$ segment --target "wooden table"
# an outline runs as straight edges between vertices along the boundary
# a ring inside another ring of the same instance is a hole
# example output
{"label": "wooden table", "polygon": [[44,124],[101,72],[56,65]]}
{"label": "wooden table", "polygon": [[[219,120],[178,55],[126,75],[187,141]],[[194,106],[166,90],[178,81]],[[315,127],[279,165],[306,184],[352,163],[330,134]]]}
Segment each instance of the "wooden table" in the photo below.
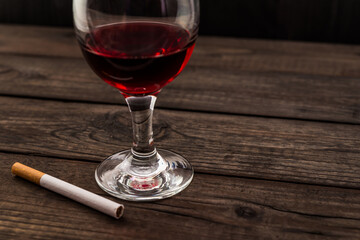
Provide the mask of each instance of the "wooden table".
{"label": "wooden table", "polygon": [[[47,28],[1,25],[0,30],[0,184],[0,239],[270,239],[360,239],[360,46],[253,40],[211,37],[200,37],[191,61],[184,72],[160,94],[155,115],[154,133],[157,146],[179,152],[191,161],[195,169],[195,177],[191,185],[183,192],[169,199],[148,203],[125,202],[111,197],[99,189],[94,179],[94,170],[100,161],[113,153],[130,147],[131,139],[130,117],[121,95],[94,75],[85,62],[75,41],[72,29]],[[10,174],[10,167],[16,160],[96,193],[125,204],[126,208],[124,218],[116,220]]]}

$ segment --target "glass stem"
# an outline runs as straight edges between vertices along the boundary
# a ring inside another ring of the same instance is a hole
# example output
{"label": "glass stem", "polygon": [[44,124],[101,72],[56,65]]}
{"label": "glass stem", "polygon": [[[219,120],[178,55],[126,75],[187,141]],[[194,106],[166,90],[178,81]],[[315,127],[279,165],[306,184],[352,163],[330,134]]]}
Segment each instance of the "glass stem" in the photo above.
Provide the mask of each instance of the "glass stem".
{"label": "glass stem", "polygon": [[141,96],[139,97],[127,97],[126,100],[132,117],[133,135],[133,141],[132,154],[141,157],[150,157],[156,155],[156,149],[153,142],[153,137],[152,122],[154,106],[156,101],[156,96]]}

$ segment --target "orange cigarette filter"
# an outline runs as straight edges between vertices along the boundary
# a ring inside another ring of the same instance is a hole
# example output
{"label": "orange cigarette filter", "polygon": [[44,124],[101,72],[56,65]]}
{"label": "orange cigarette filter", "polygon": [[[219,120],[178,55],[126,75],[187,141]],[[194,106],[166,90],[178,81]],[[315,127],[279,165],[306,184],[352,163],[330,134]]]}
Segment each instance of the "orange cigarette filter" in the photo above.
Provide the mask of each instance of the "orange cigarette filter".
{"label": "orange cigarette filter", "polygon": [[35,183],[39,185],[40,185],[40,180],[41,178],[45,173],[42,172],[27,166],[22,164],[18,162],[17,162],[12,166],[11,170],[12,174],[16,175],[27,180]]}

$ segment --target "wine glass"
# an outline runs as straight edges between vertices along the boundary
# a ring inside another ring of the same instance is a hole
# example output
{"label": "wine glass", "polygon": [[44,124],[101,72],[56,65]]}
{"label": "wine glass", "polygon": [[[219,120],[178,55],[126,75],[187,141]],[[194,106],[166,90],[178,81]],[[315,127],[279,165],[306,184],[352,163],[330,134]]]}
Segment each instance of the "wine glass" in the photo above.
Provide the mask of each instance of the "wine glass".
{"label": "wine glass", "polygon": [[199,17],[199,0],[73,0],[73,10],[76,35],[84,56],[87,62],[95,73],[107,83],[119,90],[125,98],[132,116],[133,134],[133,145],[131,149],[117,153],[109,157],[98,166],[95,172],[95,177],[98,184],[103,190],[112,195],[122,199],[134,201],[146,201],[167,198],[185,189],[193,179],[193,168],[187,160],[178,154],[166,150],[156,149],[153,142],[152,118],[155,103],[158,93],[180,73],[188,62],[194,48],[198,33]]}

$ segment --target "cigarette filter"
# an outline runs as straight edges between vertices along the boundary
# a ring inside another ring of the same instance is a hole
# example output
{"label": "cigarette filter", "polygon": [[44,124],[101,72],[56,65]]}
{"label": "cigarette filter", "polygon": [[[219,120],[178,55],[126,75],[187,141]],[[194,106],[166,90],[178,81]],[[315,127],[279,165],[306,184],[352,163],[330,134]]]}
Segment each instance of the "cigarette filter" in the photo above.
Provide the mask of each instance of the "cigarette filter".
{"label": "cigarette filter", "polygon": [[93,193],[71,184],[34,169],[17,162],[12,166],[11,171],[13,174],[35,183],[43,187],[53,191],[74,200],[97,210],[118,219],[122,216],[124,210],[124,206],[105,198]]}

